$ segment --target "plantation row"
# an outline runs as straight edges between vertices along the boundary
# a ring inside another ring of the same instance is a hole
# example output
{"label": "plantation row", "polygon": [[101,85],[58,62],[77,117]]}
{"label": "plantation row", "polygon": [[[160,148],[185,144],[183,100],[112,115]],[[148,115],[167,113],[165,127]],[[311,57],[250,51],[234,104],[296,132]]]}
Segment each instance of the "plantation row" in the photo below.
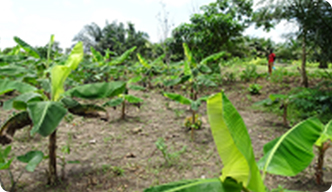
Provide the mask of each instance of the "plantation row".
{"label": "plantation row", "polygon": [[[19,38],[14,38],[18,46],[6,55],[0,55],[0,95],[7,94],[20,93],[10,99],[1,101],[3,110],[13,110],[17,111],[2,124],[0,132],[0,143],[7,146],[0,151],[0,169],[10,171],[11,161],[17,160],[27,164],[26,169],[32,173],[43,159],[48,159],[49,184],[56,184],[58,179],[56,147],[57,149],[57,129],[59,124],[69,113],[80,116],[98,118],[106,121],[110,118],[105,107],[121,107],[121,119],[126,118],[126,106],[129,102],[139,107],[144,100],[131,94],[131,90],[142,91],[159,87],[163,95],[167,98],[190,107],[192,116],[186,119],[185,126],[191,130],[191,138],[194,139],[195,129],[200,129],[202,123],[198,110],[203,102],[207,102],[207,111],[214,140],[223,163],[222,174],[220,178],[183,181],[149,188],[144,191],[243,191],[270,191],[263,185],[266,173],[288,176],[295,176],[308,167],[314,157],[313,146],[317,146],[319,150],[317,166],[316,175],[317,183],[321,184],[323,180],[323,158],[332,138],[332,126],[330,122],[325,125],[330,116],[319,116],[327,114],[329,107],[318,110],[323,105],[319,105],[329,98],[324,91],[319,92],[321,98],[318,102],[314,97],[311,102],[315,114],[310,113],[305,117],[317,115],[294,126],[282,136],[266,144],[264,148],[264,156],[256,163],[250,138],[247,130],[241,117],[223,92],[213,96],[205,95],[200,95],[201,90],[211,87],[217,87],[224,83],[230,83],[238,80],[238,75],[229,69],[240,66],[234,64],[235,60],[224,61],[225,52],[216,53],[197,62],[186,44],[182,44],[186,58],[183,62],[165,64],[163,55],[150,63],[139,54],[136,55],[140,62],[134,63],[129,59],[136,47],[131,48],[118,57],[111,57],[110,53],[106,52],[105,57],[91,47],[91,55],[84,55],[82,42],[77,43],[68,56],[58,54],[53,58],[49,57],[55,36],[51,36],[47,58],[41,58],[37,50]],[[16,131],[30,125],[30,133],[32,137],[38,134],[44,137],[49,137],[49,145],[48,156],[38,150],[29,151],[25,154],[13,158],[10,154]],[[257,105],[274,107],[276,103],[283,104],[284,125],[288,127],[287,116],[287,106],[295,106],[295,110],[299,110],[299,101],[311,94],[313,89],[303,89],[296,93],[287,95],[275,94]],[[255,81],[259,78],[270,78],[270,82],[283,80],[284,75],[290,75],[288,71],[279,70],[271,77],[257,71],[264,62],[260,61],[255,63],[253,58],[253,65],[247,65],[240,75],[241,81]],[[248,94],[260,94],[261,86],[255,83],[248,86]],[[99,99],[108,100],[101,105],[91,104],[83,104],[83,99],[89,100]],[[14,190],[17,180],[11,178],[11,191]],[[173,92],[177,89],[183,89],[187,94],[182,95]],[[262,176],[258,169],[262,170]],[[292,73],[297,76],[297,72]],[[162,141],[160,145],[162,151]]]}

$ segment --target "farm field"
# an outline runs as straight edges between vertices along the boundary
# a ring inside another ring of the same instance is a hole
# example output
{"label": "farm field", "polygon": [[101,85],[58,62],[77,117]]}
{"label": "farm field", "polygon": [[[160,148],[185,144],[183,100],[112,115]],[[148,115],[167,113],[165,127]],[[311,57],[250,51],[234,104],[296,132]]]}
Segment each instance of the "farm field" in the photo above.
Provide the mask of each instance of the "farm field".
{"label": "farm field", "polygon": [[[80,161],[76,164],[58,165],[58,172],[62,178],[60,183],[55,187],[46,185],[47,171],[47,161],[43,161],[33,173],[24,173],[17,185],[17,191],[137,191],[141,191],[151,186],[186,179],[218,177],[223,166],[215,146],[208,121],[205,102],[200,108],[198,112],[202,117],[202,129],[195,131],[193,142],[190,136],[190,131],[183,126],[185,118],[191,115],[190,108],[170,100],[162,95],[163,90],[159,88],[154,88],[143,91],[130,91],[130,93],[144,100],[139,108],[133,105],[128,106],[125,120],[121,118],[121,108],[106,107],[110,118],[107,122],[96,119],[85,118],[73,115],[71,119],[67,121],[63,120],[58,127],[58,143],[57,154],[69,161]],[[238,110],[246,125],[251,139],[257,161],[263,154],[263,146],[269,141],[283,134],[289,129],[283,126],[281,116],[252,107],[254,103],[268,98],[269,94],[278,93],[287,93],[292,89],[298,87],[300,83],[300,78],[295,76],[284,76],[280,82],[273,82],[265,77],[261,77],[245,82],[238,80],[227,82],[220,86],[200,90],[199,95],[210,95],[224,89],[226,95]],[[325,191],[330,187],[329,183],[319,186],[315,183],[314,174],[314,162],[296,177],[286,177],[267,175],[265,183],[270,189],[282,186],[287,189],[306,191]],[[17,132],[12,145],[12,155],[21,154],[27,151],[37,149],[47,154],[48,146],[47,140],[38,135],[32,138],[28,136],[28,127]],[[168,165],[161,152],[157,149],[156,144],[158,138],[164,138],[170,152],[182,151]],[[250,95],[247,87],[254,82],[262,86],[261,90],[259,95]],[[25,164],[15,161],[12,165],[12,171],[16,178],[24,168]],[[332,154],[328,151],[325,158],[325,172],[331,171]],[[1,171],[0,178],[7,186],[10,182],[8,173]],[[12,111],[0,111],[0,121],[4,122]],[[183,94],[187,93],[178,86],[168,91]],[[309,85],[313,87],[324,79],[312,78]],[[264,74],[266,69],[264,66],[259,66],[257,70],[259,74]],[[1,95],[0,100],[7,100],[13,98],[16,93],[11,96]],[[277,64],[277,68],[295,72],[287,67]],[[94,104],[102,104],[105,100],[94,100]],[[63,150],[70,147],[70,153],[66,154]],[[239,66],[239,71],[243,68]]]}

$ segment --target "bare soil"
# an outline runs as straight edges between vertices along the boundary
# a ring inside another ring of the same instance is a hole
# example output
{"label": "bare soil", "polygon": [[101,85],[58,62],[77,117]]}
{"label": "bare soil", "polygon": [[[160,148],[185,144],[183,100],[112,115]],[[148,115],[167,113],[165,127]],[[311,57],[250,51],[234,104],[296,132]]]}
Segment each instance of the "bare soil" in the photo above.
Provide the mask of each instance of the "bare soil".
{"label": "bare soil", "polygon": [[[79,160],[80,164],[67,164],[62,172],[62,166],[58,164],[58,175],[62,178],[60,183],[56,186],[47,186],[47,172],[46,174],[48,160],[44,160],[33,173],[26,172],[23,164],[15,160],[11,167],[16,178],[23,169],[24,174],[18,182],[17,191],[28,192],[43,191],[47,192],[56,191],[89,191],[100,192],[109,191],[126,192],[143,191],[146,187],[184,179],[219,177],[221,172],[222,163],[218,155],[208,124],[205,103],[198,112],[202,115],[203,129],[195,131],[194,141],[190,137],[190,132],[183,127],[184,119],[191,114],[187,106],[180,105],[163,97],[158,89],[145,92],[131,92],[137,96],[143,98],[144,102],[140,109],[130,104],[126,110],[127,116],[125,120],[120,119],[121,109],[107,108],[111,119],[107,122],[96,119],[88,119],[76,116],[71,122],[62,121],[58,129],[57,141],[58,147],[57,154],[69,161]],[[284,78],[282,83],[275,84],[263,78],[256,80],[263,88],[260,95],[253,95],[249,96],[248,87],[252,82],[235,82],[224,85],[217,89],[201,91],[200,96],[216,93],[222,88],[238,110],[244,120],[251,138],[254,151],[257,160],[262,156],[264,144],[286,132],[288,128],[283,127],[281,117],[273,114],[255,110],[250,107],[254,102],[264,99],[271,93],[286,93],[293,87],[300,86],[299,78],[290,78]],[[315,185],[314,176],[314,160],[311,166],[295,177],[267,176],[265,183],[270,189],[275,188],[281,185],[288,189],[317,192],[326,191],[331,185],[330,181],[322,186]],[[21,155],[30,150],[40,150],[47,154],[48,139],[37,135],[33,138],[28,138],[28,127],[16,133],[15,140],[12,144],[12,155]],[[167,166],[161,152],[156,149],[155,143],[159,137],[165,138],[170,152],[177,151],[186,146],[186,152],[175,159],[172,166]],[[325,167],[327,172],[331,172],[332,153],[327,151]],[[0,171],[0,178],[8,186],[10,185],[8,171]],[[2,111],[0,113],[0,120],[2,124],[12,111]],[[60,150],[66,145],[70,146],[71,154],[65,154]],[[0,97],[0,100],[5,100],[9,97]],[[313,81],[309,83],[313,85],[317,82]],[[184,92],[180,89],[175,92]],[[62,162],[58,158],[58,163]]]}

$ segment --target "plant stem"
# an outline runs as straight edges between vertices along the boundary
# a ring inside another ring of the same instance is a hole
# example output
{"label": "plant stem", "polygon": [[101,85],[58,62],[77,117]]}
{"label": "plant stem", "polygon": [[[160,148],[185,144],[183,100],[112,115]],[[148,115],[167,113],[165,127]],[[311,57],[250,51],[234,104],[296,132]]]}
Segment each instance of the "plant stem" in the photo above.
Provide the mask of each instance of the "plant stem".
{"label": "plant stem", "polygon": [[125,119],[125,99],[122,103],[122,108],[121,119]]}
{"label": "plant stem", "polygon": [[329,148],[330,144],[330,141],[328,141],[324,143],[323,142],[322,146],[318,147],[319,152],[317,165],[316,170],[316,174],[315,172],[316,178],[316,183],[319,185],[323,184],[323,178],[324,174],[323,171],[324,159],[325,151]]}
{"label": "plant stem", "polygon": [[285,127],[288,127],[287,116],[287,110],[288,104],[286,103],[284,103],[284,109],[283,118],[283,122]]}
{"label": "plant stem", "polygon": [[54,131],[49,137],[49,171],[49,180],[48,182],[50,185],[54,185],[56,183],[57,177],[56,160],[56,147],[57,149],[56,142],[56,131]]}
{"label": "plant stem", "polygon": [[193,142],[194,140],[194,126],[192,125],[195,125],[195,112],[196,111],[192,110],[192,117],[191,132],[191,138]]}

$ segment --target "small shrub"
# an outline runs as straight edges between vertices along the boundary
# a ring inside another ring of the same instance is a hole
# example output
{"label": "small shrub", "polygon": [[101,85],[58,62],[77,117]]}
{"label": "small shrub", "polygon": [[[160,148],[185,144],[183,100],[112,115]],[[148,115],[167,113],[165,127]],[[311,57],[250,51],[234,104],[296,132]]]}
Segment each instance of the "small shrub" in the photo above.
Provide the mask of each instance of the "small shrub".
{"label": "small shrub", "polygon": [[250,94],[255,95],[260,94],[260,90],[262,89],[262,86],[258,84],[251,84],[248,89],[250,93]]}
{"label": "small shrub", "polygon": [[241,80],[248,82],[249,81],[252,79],[256,79],[260,76],[259,75],[257,72],[257,67],[254,65],[248,65],[250,66],[246,66],[246,69],[242,71],[241,75],[240,76]]}

